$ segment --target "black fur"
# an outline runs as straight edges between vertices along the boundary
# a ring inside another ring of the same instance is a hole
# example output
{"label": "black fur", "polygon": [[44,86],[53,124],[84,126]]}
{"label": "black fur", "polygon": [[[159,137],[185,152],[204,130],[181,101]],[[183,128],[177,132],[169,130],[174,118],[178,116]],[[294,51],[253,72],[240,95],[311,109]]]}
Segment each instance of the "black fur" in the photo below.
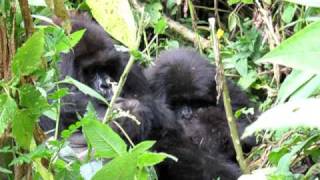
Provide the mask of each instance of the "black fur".
{"label": "black fur", "polygon": [[[150,81],[156,96],[152,92],[140,66],[135,65],[129,74],[121,96],[117,101],[116,106],[128,110],[138,118],[142,125],[138,126],[130,120],[117,119],[135,143],[144,140],[150,139],[157,140],[154,150],[166,152],[172,154],[178,158],[178,162],[168,160],[156,167],[160,180],[172,179],[187,180],[210,180],[217,177],[224,179],[235,179],[241,174],[237,165],[227,158],[226,154],[221,152],[222,150],[232,151],[231,147],[227,147],[222,143],[230,144],[224,122],[219,119],[224,119],[222,109],[216,109],[220,114],[213,113],[217,118],[212,119],[211,115],[212,111],[205,108],[215,108],[215,94],[214,80],[209,78],[214,76],[211,66],[207,66],[206,62],[202,61],[194,62],[173,60],[174,64],[163,67],[164,62],[160,59],[159,63],[151,70]],[[117,52],[110,37],[106,34],[102,28],[86,16],[72,16],[72,31],[85,28],[86,32],[83,38],[70,53],[62,55],[62,60],[59,66],[61,73],[61,79],[68,75],[88,85],[93,86],[88,80],[90,73],[104,73],[117,82],[128,60],[128,54]],[[65,128],[77,120],[77,114],[84,114],[88,101],[92,101],[100,119],[103,117],[107,107],[97,100],[87,96],[80,92],[74,86],[69,86],[71,93],[62,99],[61,120],[61,129]],[[202,118],[195,119],[195,123],[184,118],[191,108],[192,115],[198,115]],[[70,138],[71,144],[85,145],[84,138]],[[40,123],[43,127],[53,126],[43,117]],[[205,149],[200,142],[195,139],[205,137]],[[202,112],[202,107],[198,107],[203,101],[206,106]],[[163,58],[165,60],[174,58],[173,54]],[[195,107],[190,103],[194,101],[198,102]],[[207,121],[211,121],[207,127],[203,127]],[[209,74],[199,74],[200,70]],[[182,105],[187,103],[187,111]],[[157,71],[161,72],[156,80]],[[193,59],[197,60],[197,55]],[[190,89],[189,86],[195,86]],[[191,122],[190,126],[187,122]],[[181,54],[176,57],[179,58]]]}
{"label": "black fur", "polygon": [[[222,101],[217,105],[216,96],[217,95],[215,77],[216,70],[214,66],[210,64],[208,60],[200,55],[195,50],[187,48],[182,48],[162,52],[155,61],[155,66],[145,72],[148,78],[155,96],[159,98],[165,103],[174,111],[176,120],[182,127],[187,138],[195,145],[204,150],[209,152],[211,156],[222,155],[229,159],[235,160],[235,154],[229,131]],[[249,106],[249,101],[247,97],[241,90],[241,89],[229,81],[228,83],[233,109],[236,110],[243,107]],[[245,119],[237,120],[239,132],[242,133],[244,129],[250,122]],[[251,138],[243,142],[243,144],[250,147],[253,143]]]}

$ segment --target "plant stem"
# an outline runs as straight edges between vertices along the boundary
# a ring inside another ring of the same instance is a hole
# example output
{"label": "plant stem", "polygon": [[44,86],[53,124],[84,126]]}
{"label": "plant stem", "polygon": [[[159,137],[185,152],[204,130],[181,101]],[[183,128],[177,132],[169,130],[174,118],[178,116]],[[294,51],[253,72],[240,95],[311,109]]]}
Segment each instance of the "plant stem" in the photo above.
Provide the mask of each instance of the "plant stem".
{"label": "plant stem", "polygon": [[240,142],[237,126],[233,114],[229,92],[224,74],[224,69],[223,64],[221,60],[219,46],[218,40],[215,34],[215,19],[213,18],[209,18],[209,22],[213,39],[213,48],[215,57],[215,61],[217,66],[217,85],[218,97],[222,89],[222,92],[223,100],[227,118],[228,124],[230,131],[230,133],[232,140],[236,153],[236,158],[243,173],[249,173],[249,171],[245,160],[243,154],[242,148]]}
{"label": "plant stem", "polygon": [[[135,61],[135,59],[133,55],[131,54],[128,62],[122,74],[118,83],[118,86],[110,102],[106,113],[104,117],[102,122],[105,123],[111,120],[112,117],[111,114],[113,110],[113,107],[117,98],[118,98],[121,92],[126,81],[128,75]],[[141,13],[141,18],[139,24],[137,35],[136,37],[137,37],[136,43],[134,49],[138,49],[140,42],[142,33],[144,28],[143,29],[144,14],[144,10],[142,10]]]}

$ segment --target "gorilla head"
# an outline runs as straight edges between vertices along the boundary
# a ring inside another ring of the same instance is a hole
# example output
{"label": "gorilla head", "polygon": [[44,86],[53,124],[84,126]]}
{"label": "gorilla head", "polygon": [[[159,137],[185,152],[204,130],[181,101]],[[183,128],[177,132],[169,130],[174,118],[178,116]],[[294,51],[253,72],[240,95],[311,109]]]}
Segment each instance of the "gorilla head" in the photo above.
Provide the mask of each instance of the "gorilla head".
{"label": "gorilla head", "polygon": [[[128,59],[128,54],[116,51],[112,40],[109,35],[105,32],[101,26],[97,24],[86,15],[83,14],[79,15],[73,15],[71,19],[72,23],[72,31],[76,31],[84,28],[86,31],[84,35],[80,41],[70,53],[62,55],[62,62],[60,63],[61,79],[68,75],[88,85],[103,95],[109,100],[112,96],[111,86],[110,82],[117,82],[119,79],[124,69]],[[123,95],[125,97],[138,96],[148,92],[148,86],[140,67],[135,65],[128,76],[128,81],[125,85]]]}
{"label": "gorilla head", "polygon": [[[112,87],[114,83],[119,81],[121,75],[126,65],[129,58],[127,53],[118,52],[114,47],[113,41],[108,34],[104,31],[102,27],[97,24],[86,15],[84,14],[71,15],[72,32],[82,29],[86,30],[85,34],[76,46],[69,53],[61,55],[62,59],[59,64],[60,74],[60,78],[63,79],[67,76],[70,76],[89,86],[107,99],[110,100],[113,95]],[[62,99],[63,106],[62,108],[61,119],[63,119],[62,126],[66,127],[77,120],[77,113],[82,114],[85,112],[88,102],[91,101],[96,109],[99,117],[103,117],[106,109],[106,105],[93,98],[88,97],[82,93],[78,91],[76,87],[69,85],[70,94]],[[146,79],[140,67],[135,64],[128,76],[127,81],[124,86],[121,97],[127,99],[138,98],[150,93]],[[133,103],[125,103],[129,105]]]}
{"label": "gorilla head", "polygon": [[[216,99],[217,94],[215,78],[216,72],[215,66],[209,63],[209,60],[202,56],[193,49],[189,48],[180,48],[178,49],[174,49],[162,52],[155,61],[155,65],[146,71],[146,75],[151,85],[152,90],[156,96],[161,98],[167,103],[171,105],[178,104],[185,104],[198,106],[201,105],[214,105],[218,104],[222,108],[222,101],[217,104]],[[228,83],[229,89],[232,101],[232,105],[235,110],[246,106],[249,104],[249,100],[242,90],[229,80]]]}

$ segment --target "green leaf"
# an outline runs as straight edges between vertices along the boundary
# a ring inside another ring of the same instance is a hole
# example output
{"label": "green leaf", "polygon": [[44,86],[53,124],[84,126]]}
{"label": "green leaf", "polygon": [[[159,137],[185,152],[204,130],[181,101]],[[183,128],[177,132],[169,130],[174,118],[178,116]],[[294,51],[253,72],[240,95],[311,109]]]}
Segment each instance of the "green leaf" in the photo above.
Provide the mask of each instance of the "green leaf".
{"label": "green leaf", "polygon": [[2,133],[3,133],[9,122],[11,122],[17,109],[17,106],[15,101],[10,97],[4,94],[1,94],[0,97],[0,137]]}
{"label": "green leaf", "polygon": [[268,156],[269,162],[273,165],[277,165],[281,157],[289,152],[288,148],[286,147],[278,147],[280,148],[273,149]]}
{"label": "green leaf", "polygon": [[281,17],[282,20],[286,23],[290,23],[292,20],[295,14],[297,7],[295,4],[287,4],[285,7],[283,14]]}
{"label": "green leaf", "polygon": [[241,77],[238,82],[238,84],[243,88],[241,89],[246,89],[250,87],[252,83],[254,83],[256,80],[258,76],[256,72],[252,70],[253,71],[251,71],[247,74],[245,76],[241,76]]}
{"label": "green leaf", "polygon": [[12,66],[12,71],[14,75],[18,77],[20,76],[24,76],[29,75],[39,68],[39,67],[41,63],[41,57],[44,51],[44,33],[41,29],[32,35],[17,51],[13,59]]}
{"label": "green leaf", "polygon": [[42,179],[49,180],[53,180],[55,179],[53,175],[50,170],[49,170],[42,164],[41,159],[37,159],[33,161],[33,165],[35,169],[35,171],[39,173],[41,175]]}
{"label": "green leaf", "polygon": [[96,173],[92,179],[93,180],[105,180],[106,178],[111,180],[134,180],[135,175],[137,171],[137,159],[136,154],[132,153],[126,153],[121,156],[119,156],[114,159],[108,163],[100,170]]}
{"label": "green leaf", "polygon": [[228,17],[228,27],[230,32],[235,29],[237,25],[240,21],[239,17],[236,13],[232,12]]}
{"label": "green leaf", "polygon": [[157,24],[157,23],[161,17],[161,14],[162,6],[160,2],[155,1],[151,3],[147,3],[145,7],[145,11],[147,12],[148,18],[148,20],[149,18],[152,25]]}
{"label": "green leaf", "polygon": [[29,149],[32,137],[33,137],[33,131],[35,123],[37,118],[30,113],[29,111],[25,110],[18,110],[15,114],[13,119],[12,128],[12,133],[15,138],[16,142],[22,147],[25,149]]}
{"label": "green leaf", "polygon": [[104,124],[103,125],[100,121],[96,120],[95,116],[91,114],[89,114],[81,120],[83,127],[83,131],[85,135],[87,142],[95,149],[96,153],[95,155],[98,157],[102,157],[109,158],[118,156],[126,152],[127,147],[126,143],[122,140],[120,136],[111,129],[108,125]]}
{"label": "green leaf", "polygon": [[8,169],[1,167],[0,168],[0,172],[6,174],[12,174],[12,171]]}
{"label": "green leaf", "polygon": [[89,95],[96,98],[96,99],[100,100],[106,104],[108,104],[108,102],[105,98],[90,87],[76,80],[69,76],[68,76],[63,80],[58,83],[65,83],[72,84],[78,88],[79,90],[85,94]]}
{"label": "green leaf", "polygon": [[158,19],[160,20],[155,24],[155,26],[154,30],[156,34],[165,34],[165,31],[168,27],[166,19],[162,18]]}
{"label": "green leaf", "polygon": [[301,87],[307,82],[314,77],[314,74],[294,69],[286,78],[283,83],[282,83],[278,93],[278,97],[277,98],[276,103],[282,103],[296,91]]}
{"label": "green leaf", "polygon": [[68,53],[70,49],[74,47],[80,40],[83,36],[86,30],[84,29],[82,30],[76,31],[69,36],[68,38],[60,40],[56,46],[56,52],[59,53],[63,52],[64,53]]}
{"label": "green leaf", "polygon": [[144,141],[140,143],[134,147],[131,151],[133,153],[142,153],[150,149],[156,142],[157,141]]}
{"label": "green leaf", "polygon": [[286,1],[294,3],[303,5],[313,7],[320,7],[320,2],[317,0],[286,0]]}
{"label": "green leaf", "polygon": [[313,95],[318,89],[319,91],[320,85],[320,75],[316,75],[303,86],[300,88],[295,92],[291,95],[290,100],[290,101],[300,99],[304,99],[309,97]]}
{"label": "green leaf", "polygon": [[33,114],[37,115],[41,115],[42,112],[49,107],[49,106],[45,97],[43,97],[41,93],[33,86],[29,84],[25,84],[19,89],[20,99],[20,103],[21,107],[32,109]]}
{"label": "green leaf", "polygon": [[62,88],[60,89],[59,89],[54,92],[48,95],[50,96],[47,96],[51,99],[57,100],[60,99],[65,96],[69,93],[69,89],[67,88]]}
{"label": "green leaf", "polygon": [[232,4],[241,3],[239,2],[246,4],[252,4],[253,2],[253,0],[229,0],[227,1],[229,5],[234,5]]}
{"label": "green leaf", "polygon": [[320,139],[320,134],[317,134],[310,137],[306,140],[305,141],[298,144],[293,147],[292,150],[281,158],[278,164],[278,169],[279,173],[285,173],[290,172],[289,168],[294,156],[299,152],[303,150],[304,148],[309,146],[310,144],[314,143]]}
{"label": "green leaf", "polygon": [[318,38],[314,38],[319,36],[320,32],[320,21],[311,24],[307,26],[307,27],[300,31],[281,43],[281,44],[258,61],[258,63],[263,63],[267,62],[272,63],[279,64],[287,66],[308,72],[313,73],[319,73],[320,65],[319,56],[320,58],[320,49],[319,42]]}
{"label": "green leaf", "polygon": [[138,166],[141,167],[153,166],[160,163],[161,162],[166,158],[167,158],[167,154],[163,153],[157,153],[147,152],[139,156],[138,161]]}
{"label": "green leaf", "polygon": [[137,172],[137,176],[136,174],[138,180],[148,180],[149,176],[149,174],[147,170],[147,168],[142,168]]}
{"label": "green leaf", "polygon": [[129,49],[134,49],[136,45],[136,40],[137,28],[135,23],[133,14],[130,7],[128,0],[107,0],[109,1],[101,0],[88,0],[86,2],[90,8],[92,13],[94,17],[105,30],[113,37],[125,45],[129,47]]}
{"label": "green leaf", "polygon": [[247,127],[243,133],[242,137],[246,137],[252,134],[257,131],[261,130],[272,129],[272,130],[279,129],[285,129],[290,128],[303,127],[320,128],[320,112],[318,107],[320,107],[320,99],[312,98],[309,99],[297,100],[278,105],[268,110],[260,115],[258,119]]}

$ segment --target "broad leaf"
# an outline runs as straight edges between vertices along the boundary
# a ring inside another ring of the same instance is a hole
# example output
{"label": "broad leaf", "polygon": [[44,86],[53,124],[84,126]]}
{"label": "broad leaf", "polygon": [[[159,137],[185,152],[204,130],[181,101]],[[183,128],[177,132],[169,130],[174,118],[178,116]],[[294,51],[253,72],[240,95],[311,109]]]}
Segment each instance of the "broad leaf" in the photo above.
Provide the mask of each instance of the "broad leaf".
{"label": "broad leaf", "polygon": [[93,180],[105,180],[106,178],[112,180],[133,180],[137,170],[136,165],[137,167],[137,158],[135,153],[126,153],[121,156],[119,156],[114,159],[108,163],[100,170],[96,173],[92,179]]}
{"label": "broad leaf", "polygon": [[131,152],[136,153],[141,153],[145,152],[151,148],[156,142],[157,141],[144,141],[140,143],[134,147],[131,151]]}
{"label": "broad leaf", "polygon": [[41,115],[42,112],[49,107],[49,103],[48,105],[46,98],[42,96],[42,94],[33,86],[29,84],[25,84],[19,89],[20,99],[20,103],[21,107],[32,109],[32,113],[36,115]]}
{"label": "broad leaf", "polygon": [[308,72],[313,73],[320,73],[319,68],[320,70],[320,63],[319,59],[320,55],[320,49],[318,37],[320,33],[320,21],[309,25],[305,28],[284,41],[277,47],[273,50],[264,56],[264,57],[257,61],[259,63],[263,63],[267,62],[272,63],[279,64],[287,66]]}
{"label": "broad leaf", "polygon": [[59,53],[61,52],[68,53],[70,49],[74,47],[80,40],[84,34],[85,32],[85,30],[78,30],[80,31],[73,32],[69,37],[63,38],[58,43],[56,46],[56,52]]}
{"label": "broad leaf", "polygon": [[135,48],[137,29],[131,9],[128,0],[107,0],[109,1],[101,0],[88,0],[87,3],[90,8],[92,13],[94,17],[105,30],[113,37],[127,46],[131,49]]}
{"label": "broad leaf", "polygon": [[304,72],[299,70],[294,69],[286,78],[283,83],[282,83],[278,93],[278,97],[277,98],[276,103],[282,103],[296,91],[305,84],[311,79],[315,76],[313,73]]}
{"label": "broad leaf", "polygon": [[4,94],[1,94],[0,97],[0,137],[2,133],[3,133],[9,122],[11,122],[15,113],[17,109],[17,106],[15,101],[10,97]]}
{"label": "broad leaf", "polygon": [[49,98],[52,99],[57,100],[65,96],[69,93],[69,89],[67,88],[63,88],[59,89],[48,95]]}
{"label": "broad leaf", "polygon": [[29,111],[25,110],[19,110],[15,113],[12,125],[12,132],[15,139],[18,144],[25,149],[29,149],[32,137],[33,137],[33,131],[35,123],[37,119],[36,117],[32,115]]}
{"label": "broad leaf", "polygon": [[246,128],[244,134],[243,132],[243,137],[247,137],[257,131],[261,130],[270,129],[274,129],[291,128],[303,126],[304,127],[320,128],[320,113],[319,109],[320,105],[320,99],[310,98],[312,99],[297,100],[288,102],[284,104],[278,105],[268,110],[261,115],[258,120],[253,123]]}
{"label": "broad leaf", "polygon": [[295,14],[297,7],[297,5],[293,4],[287,4],[285,7],[283,14],[281,17],[282,20],[286,23],[290,23],[292,20]]}
{"label": "broad leaf", "polygon": [[34,33],[17,51],[13,59],[12,66],[12,71],[15,76],[24,76],[29,75],[39,68],[39,67],[41,63],[41,57],[44,51],[44,33],[42,30],[38,30],[40,31]]}
{"label": "broad leaf", "polygon": [[155,26],[154,30],[156,34],[164,34],[166,30],[168,27],[167,22],[165,18],[160,18],[159,20],[155,25]]}
{"label": "broad leaf", "polygon": [[160,163],[161,162],[166,158],[167,158],[167,154],[163,153],[157,153],[147,152],[145,153],[140,156],[139,155],[138,162],[138,166],[141,167],[153,166]]}
{"label": "broad leaf", "polygon": [[302,87],[292,94],[290,98],[290,102],[292,100],[296,100],[303,99],[307,98],[315,94],[320,88],[320,75],[316,75],[310,80]]}
{"label": "broad leaf", "polygon": [[96,120],[95,116],[91,114],[90,114],[81,120],[82,124],[83,122],[83,131],[85,135],[87,142],[94,148],[96,153],[94,154],[98,157],[103,157],[107,158],[116,157],[126,152],[127,148],[126,144],[117,133],[116,133],[106,124],[101,123],[100,121]]}

